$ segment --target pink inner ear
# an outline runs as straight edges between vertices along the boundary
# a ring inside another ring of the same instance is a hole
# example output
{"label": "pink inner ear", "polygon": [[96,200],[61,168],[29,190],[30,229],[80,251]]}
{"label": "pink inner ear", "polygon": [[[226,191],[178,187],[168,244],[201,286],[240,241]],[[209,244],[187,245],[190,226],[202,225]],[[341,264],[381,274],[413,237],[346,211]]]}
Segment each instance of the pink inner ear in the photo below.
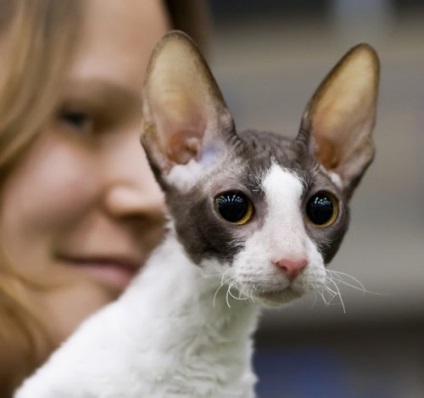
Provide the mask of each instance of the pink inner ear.
{"label": "pink inner ear", "polygon": [[175,131],[170,135],[166,144],[166,150],[164,152],[169,160],[174,163],[179,164],[186,164],[192,159],[198,160],[201,149],[201,138],[197,132],[188,130],[181,131]]}
{"label": "pink inner ear", "polygon": [[333,170],[337,168],[339,164],[340,160],[335,147],[333,143],[328,139],[322,136],[318,139],[316,139],[315,152],[316,159],[328,170]]}
{"label": "pink inner ear", "polygon": [[147,73],[143,99],[143,115],[146,125],[151,125],[152,132],[148,137],[151,161],[156,163],[163,171],[168,172],[175,165],[183,165],[193,160],[200,161],[205,144],[221,140],[221,117],[227,114],[226,107],[218,87],[205,61],[192,42],[184,35],[180,33],[170,33],[160,42],[154,51]]}
{"label": "pink inner ear", "polygon": [[[374,51],[368,45],[358,45],[348,52],[330,73],[316,91],[309,105],[306,115],[314,140],[314,153],[318,161],[328,170],[334,171],[343,176],[353,173],[353,168],[358,169],[355,173],[360,173],[360,168],[354,158],[361,158],[360,153],[370,153],[372,148],[371,136],[375,118],[375,106],[377,98],[378,84],[378,59]],[[369,162],[364,160],[364,170]]]}
{"label": "pink inner ear", "polygon": [[170,162],[177,164],[186,164],[192,159],[198,160],[201,150],[202,142],[206,128],[206,119],[193,107],[180,104],[178,113],[169,112],[169,114],[163,112],[158,121],[160,127],[157,133],[161,142],[162,152]]}

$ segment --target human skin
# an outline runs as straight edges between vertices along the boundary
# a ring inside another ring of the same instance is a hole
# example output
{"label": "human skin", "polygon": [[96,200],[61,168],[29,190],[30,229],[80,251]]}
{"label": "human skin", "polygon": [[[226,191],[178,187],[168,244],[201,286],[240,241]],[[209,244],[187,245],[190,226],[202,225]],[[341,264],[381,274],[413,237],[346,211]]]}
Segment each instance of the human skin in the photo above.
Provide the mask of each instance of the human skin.
{"label": "human skin", "polygon": [[[45,288],[30,290],[31,300],[54,343],[59,344],[90,314],[116,298],[125,288],[162,236],[163,216],[163,197],[154,179],[139,141],[141,121],[141,93],[145,71],[151,50],[162,35],[169,29],[167,17],[161,2],[154,0],[132,0],[124,2],[113,0],[84,0],[84,20],[78,46],[57,105],[58,111],[44,129],[23,160],[5,182],[0,205],[0,241],[10,261],[17,271],[27,278],[41,283]],[[0,50],[6,57],[9,46],[4,42]]]}

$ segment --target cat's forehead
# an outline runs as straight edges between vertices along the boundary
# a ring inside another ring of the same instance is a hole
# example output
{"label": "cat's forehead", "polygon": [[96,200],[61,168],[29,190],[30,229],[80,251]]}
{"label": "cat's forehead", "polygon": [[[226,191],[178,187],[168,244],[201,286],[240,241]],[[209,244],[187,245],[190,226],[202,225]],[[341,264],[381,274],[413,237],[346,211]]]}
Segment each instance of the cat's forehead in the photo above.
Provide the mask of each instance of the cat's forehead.
{"label": "cat's forehead", "polygon": [[243,159],[244,171],[253,171],[256,175],[260,174],[265,175],[273,165],[277,165],[295,175],[300,179],[306,188],[314,184],[321,185],[325,187],[334,189],[341,192],[343,187],[342,181],[338,175],[325,169],[307,149],[299,142],[293,139],[274,133],[250,131],[246,131],[240,135],[243,141],[242,149],[239,154],[240,158]]}
{"label": "cat's forehead", "polygon": [[207,178],[208,183],[214,181],[215,184],[224,183],[231,184],[232,182],[240,184],[250,190],[261,187],[264,178],[268,173],[271,168],[275,165],[298,176],[300,180],[307,180],[309,175],[315,174],[313,163],[304,161],[293,141],[283,136],[272,133],[265,133],[253,131],[247,131],[240,134],[241,143],[228,159],[220,165],[218,173],[216,170]]}
{"label": "cat's forehead", "polygon": [[[283,137],[272,137],[271,135],[269,140],[265,139],[268,135],[257,132],[249,131],[241,134],[237,147],[233,148],[229,147],[226,153],[216,165],[203,175],[200,184],[205,192],[220,192],[230,189],[245,189],[250,192],[260,191],[262,186],[263,179],[266,175],[273,164],[278,164],[284,169],[289,168],[295,157],[289,140]],[[278,141],[278,145],[274,141]]]}
{"label": "cat's forehead", "polygon": [[313,158],[303,151],[295,141],[284,136],[273,133],[251,131],[247,131],[240,134],[241,143],[235,151],[230,151],[226,159],[203,178],[203,190],[210,194],[214,194],[228,190],[239,189],[250,195],[259,199],[266,196],[263,187],[264,179],[268,176],[271,169],[277,167],[295,177],[302,187],[302,195],[317,187],[342,195],[340,181],[316,162]]}
{"label": "cat's forehead", "polygon": [[245,167],[249,169],[254,170],[259,173],[262,171],[267,172],[273,164],[277,164],[283,168],[295,172],[300,171],[301,157],[295,146],[293,141],[283,136],[272,133],[249,131],[245,131],[240,136],[243,142],[242,148],[239,155],[243,160]]}

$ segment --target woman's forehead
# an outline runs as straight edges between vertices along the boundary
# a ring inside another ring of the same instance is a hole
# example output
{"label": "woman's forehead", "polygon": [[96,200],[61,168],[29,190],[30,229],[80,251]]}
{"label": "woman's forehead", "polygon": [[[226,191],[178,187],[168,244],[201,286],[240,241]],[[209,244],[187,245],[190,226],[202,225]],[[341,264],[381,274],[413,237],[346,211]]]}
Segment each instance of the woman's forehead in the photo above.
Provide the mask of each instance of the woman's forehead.
{"label": "woman's forehead", "polygon": [[169,26],[165,11],[161,3],[156,0],[151,0],[120,2],[113,0],[87,0],[84,4],[85,10],[80,39],[77,46],[75,60],[70,72],[73,78],[80,77],[86,79],[92,77],[101,78],[106,80],[110,79],[116,83],[128,84],[129,79],[133,85],[139,84],[140,89],[143,82],[145,69],[152,50],[158,40],[168,30]]}

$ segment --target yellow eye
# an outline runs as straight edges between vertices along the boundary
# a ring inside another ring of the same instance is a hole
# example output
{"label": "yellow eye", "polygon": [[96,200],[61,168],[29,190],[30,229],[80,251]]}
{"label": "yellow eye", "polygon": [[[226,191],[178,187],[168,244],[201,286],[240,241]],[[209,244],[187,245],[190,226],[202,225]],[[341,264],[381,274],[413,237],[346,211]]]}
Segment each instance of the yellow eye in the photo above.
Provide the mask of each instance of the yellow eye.
{"label": "yellow eye", "polygon": [[331,194],[324,191],[320,191],[311,197],[308,201],[306,205],[306,214],[311,223],[318,227],[327,227],[333,224],[336,220],[339,214],[339,205],[337,199]]}
{"label": "yellow eye", "polygon": [[247,223],[252,218],[253,214],[253,205],[250,199],[240,191],[229,191],[220,194],[215,197],[214,201],[216,210],[221,217],[225,220],[233,224],[239,225],[243,225]]}

